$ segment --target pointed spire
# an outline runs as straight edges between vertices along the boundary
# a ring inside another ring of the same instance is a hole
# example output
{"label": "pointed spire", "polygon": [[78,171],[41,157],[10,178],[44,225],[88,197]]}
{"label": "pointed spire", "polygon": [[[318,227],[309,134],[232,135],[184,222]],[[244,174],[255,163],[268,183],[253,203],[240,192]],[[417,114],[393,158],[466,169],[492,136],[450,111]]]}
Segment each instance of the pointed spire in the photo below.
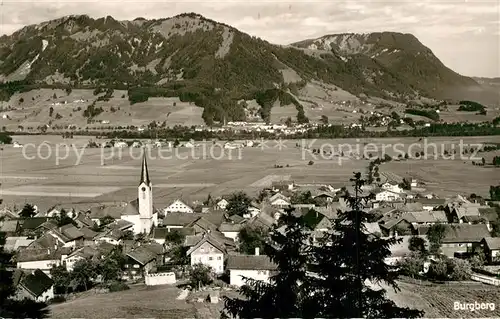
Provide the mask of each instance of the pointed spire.
{"label": "pointed spire", "polygon": [[146,155],[144,155],[142,163],[141,177],[140,184],[144,183],[143,182],[147,184],[145,185],[150,185],[151,182],[150,182],[148,170],[146,158]]}

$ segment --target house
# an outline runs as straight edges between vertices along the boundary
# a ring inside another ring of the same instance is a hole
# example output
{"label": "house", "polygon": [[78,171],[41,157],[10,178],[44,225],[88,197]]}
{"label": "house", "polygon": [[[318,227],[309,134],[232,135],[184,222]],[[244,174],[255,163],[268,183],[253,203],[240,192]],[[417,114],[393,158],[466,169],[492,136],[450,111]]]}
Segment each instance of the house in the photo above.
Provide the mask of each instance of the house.
{"label": "house", "polygon": [[322,191],[321,191],[313,197],[315,200],[320,200],[325,202],[330,203],[334,201],[336,196],[333,194],[328,192]]}
{"label": "house", "polygon": [[98,234],[94,237],[94,243],[98,245],[104,242],[116,246],[121,244],[124,234],[121,230],[117,229],[108,229]]}
{"label": "house", "polygon": [[49,276],[40,269],[37,269],[27,274],[23,272],[19,272],[17,276],[16,281],[14,284],[16,287],[16,298],[21,300],[26,298],[38,302],[46,302],[51,299],[54,298],[53,281]]}
{"label": "house", "polygon": [[165,215],[168,215],[168,213],[194,213],[194,212],[193,208],[192,208],[179,199],[177,199],[163,210]]}
{"label": "house", "polygon": [[435,209],[443,209],[441,208],[445,206],[446,199],[432,198],[419,198],[414,200],[415,203],[419,203],[422,205],[422,209],[425,210],[431,211]]}
{"label": "house", "polygon": [[97,259],[101,258],[100,252],[96,249],[96,248],[88,246],[84,246],[70,253],[65,259],[63,264],[65,265],[68,271],[72,271],[75,264],[76,263],[81,260],[89,259],[93,259],[97,260]]}
{"label": "house", "polygon": [[3,220],[1,221],[0,222],[0,232],[2,232],[6,234],[6,236],[13,235],[17,232],[19,225],[19,221],[17,220]]}
{"label": "house", "polygon": [[[179,229],[184,228],[193,223],[201,218],[209,222],[217,227],[221,224],[224,218],[224,211],[211,211],[207,213],[195,213],[189,214],[177,212],[178,213],[168,213],[163,220],[162,226],[170,230],[175,229]],[[201,229],[201,222],[197,224]]]}
{"label": "house", "polygon": [[47,249],[31,249],[27,248],[22,250],[18,251],[14,258],[17,264],[17,268],[34,270],[39,269],[47,273],[48,274],[53,265],[58,266],[61,264],[61,258],[70,254],[68,249],[53,250]]}
{"label": "house", "polygon": [[186,255],[190,257],[190,263],[192,266],[199,263],[203,264],[212,268],[215,273],[219,274],[224,272],[224,256],[226,253],[226,249],[223,243],[222,243],[211,234],[203,234],[203,237],[199,240],[197,244],[193,246],[187,251]]}
{"label": "house", "polygon": [[19,220],[19,228],[18,228],[21,232],[23,234],[27,236],[34,236],[38,233],[37,229],[40,225],[49,220],[49,218],[47,217],[32,217],[28,218]]}
{"label": "house", "polygon": [[268,282],[274,271],[276,271],[277,267],[270,259],[268,256],[262,255],[259,254],[259,248],[255,248],[255,255],[228,255],[227,268],[229,272],[230,285],[240,287],[245,284],[244,277],[265,282]]}
{"label": "house", "polygon": [[268,201],[271,206],[282,208],[283,208],[287,207],[291,205],[291,202],[289,198],[280,193],[277,193],[268,199]]}
{"label": "house", "polygon": [[83,246],[88,246],[94,244],[96,236],[100,234],[99,233],[94,231],[91,229],[87,227],[83,227],[79,229],[82,233],[83,235]]}
{"label": "house", "polygon": [[486,257],[489,263],[494,263],[500,261],[500,237],[485,237],[481,242],[482,246],[483,246]]}
{"label": "house", "polygon": [[216,203],[216,206],[218,209],[225,210],[227,206],[230,203],[225,199],[224,198],[222,199]]}
{"label": "house", "polygon": [[93,228],[95,224],[90,217],[90,215],[89,213],[85,213],[81,212],[76,216],[75,221],[78,227],[80,228],[84,227]]}
{"label": "house", "polygon": [[8,252],[15,252],[20,249],[24,248],[30,245],[34,240],[35,239],[28,239],[28,237],[6,237],[5,239],[4,250]]}
{"label": "house", "polygon": [[303,217],[304,221],[306,225],[310,230],[315,231],[325,232],[329,230],[332,226],[331,221],[322,214],[313,209],[310,209]]}
{"label": "house", "polygon": [[254,227],[260,227],[267,230],[271,229],[276,222],[275,218],[263,212],[262,212],[257,215],[251,218],[247,221],[246,225]]}
{"label": "house", "polygon": [[283,180],[281,181],[275,181],[271,182],[271,189],[276,192],[283,191],[289,191],[293,190],[295,185],[293,181]]}
{"label": "house", "polygon": [[415,231],[414,227],[411,222],[408,221],[404,218],[401,217],[397,218],[393,218],[386,221],[382,221],[378,223],[382,232],[383,236],[389,236],[389,237],[393,236],[397,237],[399,236],[412,235]]}
{"label": "house", "polygon": [[403,214],[403,218],[407,221],[413,224],[414,226],[419,225],[430,225],[440,223],[447,223],[448,219],[444,211],[422,211],[420,212],[415,212]]}
{"label": "house", "polygon": [[235,242],[238,241],[238,237],[241,230],[242,229],[246,226],[242,223],[226,222],[220,225],[218,229],[223,235],[234,240]]}
{"label": "house", "polygon": [[397,192],[395,192],[388,190],[380,190],[375,193],[375,197],[376,201],[394,202],[395,201],[401,200],[402,196],[402,194]]}
{"label": "house", "polygon": [[50,230],[46,232],[58,240],[59,240],[63,247],[79,247],[83,246],[84,238],[84,234],[72,224],[68,224],[58,228]]}
{"label": "house", "polygon": [[395,193],[402,193],[403,191],[403,190],[399,185],[397,182],[391,181],[392,182],[387,182],[383,184],[381,186],[383,190],[386,190]]}
{"label": "house", "polygon": [[157,257],[155,253],[143,246],[139,246],[126,254],[127,260],[125,264],[125,269],[123,275],[123,279],[133,279],[142,278],[144,274],[150,273],[155,271],[156,267],[156,259]]}
{"label": "house", "polygon": [[[445,224],[445,234],[442,243],[441,249],[443,254],[449,257],[454,257],[456,253],[474,253],[480,248],[483,238],[491,236],[486,225],[482,224],[475,225],[463,224]],[[418,235],[426,235],[429,228],[428,226],[419,226],[417,229]]]}

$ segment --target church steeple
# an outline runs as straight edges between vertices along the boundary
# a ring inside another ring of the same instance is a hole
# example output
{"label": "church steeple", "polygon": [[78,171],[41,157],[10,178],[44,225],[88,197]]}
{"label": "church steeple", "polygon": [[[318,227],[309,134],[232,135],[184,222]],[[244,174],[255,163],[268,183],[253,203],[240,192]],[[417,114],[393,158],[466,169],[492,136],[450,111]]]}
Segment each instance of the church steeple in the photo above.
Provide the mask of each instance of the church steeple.
{"label": "church steeple", "polygon": [[140,184],[145,183],[146,185],[150,185],[151,183],[150,178],[149,180],[149,175],[146,158],[146,155],[144,155],[142,163],[141,177]]}

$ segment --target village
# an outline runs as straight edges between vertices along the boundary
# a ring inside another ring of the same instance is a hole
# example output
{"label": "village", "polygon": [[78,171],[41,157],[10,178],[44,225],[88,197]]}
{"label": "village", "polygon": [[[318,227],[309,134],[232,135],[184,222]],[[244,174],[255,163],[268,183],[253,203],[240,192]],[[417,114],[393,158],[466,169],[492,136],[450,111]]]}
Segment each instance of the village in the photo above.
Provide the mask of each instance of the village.
{"label": "village", "polygon": [[[244,277],[267,281],[276,269],[276,265],[263,253],[263,244],[282,214],[288,212],[304,218],[310,238],[315,242],[328,231],[339,214],[351,209],[342,195],[353,191],[351,186],[342,187],[297,185],[292,181],[273,182],[271,187],[262,190],[256,198],[251,198],[241,191],[217,198],[208,197],[204,202],[187,203],[179,198],[166,207],[155,207],[152,181],[145,156],[138,171],[137,198],[128,202],[84,208],[56,206],[46,211],[39,211],[34,203],[16,211],[5,208],[0,213],[0,231],[6,235],[4,250],[13,253],[12,266],[15,270],[14,282],[18,297],[46,302],[63,299],[71,292],[85,291],[97,285],[106,286],[109,292],[135,283],[150,286],[188,283],[191,290],[209,284],[233,290],[245,284]],[[414,254],[415,238],[421,238],[425,248],[431,244],[427,234],[436,225],[442,226],[443,234],[440,243],[441,254],[452,260],[477,260],[482,255],[480,264],[475,263],[469,278],[491,285],[500,285],[498,277],[500,252],[500,240],[497,236],[498,210],[487,205],[484,199],[473,194],[469,196],[457,195],[451,198],[438,198],[421,187],[416,179],[409,178],[400,183],[388,180],[380,184],[374,182],[362,188],[375,196],[364,204],[363,211],[377,217],[364,224],[364,229],[373,236],[401,238],[402,242],[391,247],[391,256],[385,261],[392,265],[404,265],[404,261]],[[423,275],[435,261],[430,255],[416,272]],[[209,294],[212,302],[218,302],[218,289]],[[99,265],[89,271],[90,264]]]}

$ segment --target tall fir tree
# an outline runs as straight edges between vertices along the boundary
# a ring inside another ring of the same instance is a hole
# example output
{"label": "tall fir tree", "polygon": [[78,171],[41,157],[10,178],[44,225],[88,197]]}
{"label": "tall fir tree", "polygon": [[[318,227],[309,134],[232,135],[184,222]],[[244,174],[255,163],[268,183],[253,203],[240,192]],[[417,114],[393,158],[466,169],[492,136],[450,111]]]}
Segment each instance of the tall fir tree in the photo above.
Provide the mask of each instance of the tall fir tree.
{"label": "tall fir tree", "polygon": [[312,316],[304,311],[303,305],[308,296],[307,287],[307,265],[309,258],[309,248],[307,241],[309,236],[305,231],[305,225],[301,217],[295,217],[292,213],[293,209],[289,207],[280,218],[270,234],[270,241],[264,246],[264,252],[277,266],[277,273],[270,277],[270,283],[245,278],[246,284],[238,290],[245,299],[224,297],[225,303],[224,314],[242,318],[311,318]]}
{"label": "tall fir tree", "polygon": [[365,181],[361,179],[361,173],[354,173],[354,194],[347,193],[344,198],[352,210],[345,212],[339,212],[339,218],[333,221],[333,228],[327,232],[320,242],[312,248],[314,258],[310,268],[316,275],[312,278],[310,283],[315,289],[311,302],[317,311],[314,317],[332,318],[416,318],[424,315],[420,311],[397,306],[394,302],[386,298],[384,288],[377,289],[369,283],[377,283],[381,282],[396,290],[398,289],[396,281],[398,273],[395,267],[387,264],[384,259],[391,255],[390,246],[398,242],[396,238],[384,239],[368,232],[364,225],[367,221],[367,213],[362,211],[363,203],[372,199],[373,195],[362,196],[362,187]]}

